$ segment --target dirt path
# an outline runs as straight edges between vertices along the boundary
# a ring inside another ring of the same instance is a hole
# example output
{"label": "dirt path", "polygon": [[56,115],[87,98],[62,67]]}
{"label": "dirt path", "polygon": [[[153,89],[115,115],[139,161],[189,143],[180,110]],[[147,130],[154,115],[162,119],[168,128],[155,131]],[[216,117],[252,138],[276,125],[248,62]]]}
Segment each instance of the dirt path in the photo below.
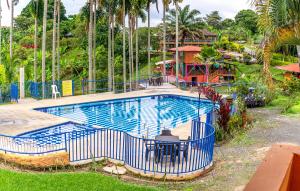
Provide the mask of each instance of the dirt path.
{"label": "dirt path", "polygon": [[169,185],[169,189],[173,190],[195,190],[234,191],[243,190],[244,187],[251,178],[257,167],[261,162],[265,155],[265,154],[272,144],[279,143],[283,143],[300,144],[300,117],[292,117],[281,115],[279,111],[275,109],[255,109],[250,111],[256,120],[255,121],[252,129],[245,133],[240,135],[229,143],[215,149],[215,168],[204,177],[188,182]]}

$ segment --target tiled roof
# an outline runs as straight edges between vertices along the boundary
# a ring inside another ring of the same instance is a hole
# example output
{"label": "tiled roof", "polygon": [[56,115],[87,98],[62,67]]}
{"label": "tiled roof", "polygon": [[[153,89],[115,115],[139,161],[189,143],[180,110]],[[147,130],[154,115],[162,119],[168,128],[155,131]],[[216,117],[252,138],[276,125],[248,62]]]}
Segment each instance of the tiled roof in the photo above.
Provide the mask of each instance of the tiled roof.
{"label": "tiled roof", "polygon": [[280,66],[276,67],[276,68],[287,71],[292,72],[300,73],[300,64],[296,63],[294,64],[292,64],[284,66]]}
{"label": "tiled roof", "polygon": [[[201,47],[195,46],[181,46],[183,47],[178,47],[178,51],[181,52],[199,52],[203,49]],[[175,52],[176,52],[176,48],[173,48],[168,51]]]}

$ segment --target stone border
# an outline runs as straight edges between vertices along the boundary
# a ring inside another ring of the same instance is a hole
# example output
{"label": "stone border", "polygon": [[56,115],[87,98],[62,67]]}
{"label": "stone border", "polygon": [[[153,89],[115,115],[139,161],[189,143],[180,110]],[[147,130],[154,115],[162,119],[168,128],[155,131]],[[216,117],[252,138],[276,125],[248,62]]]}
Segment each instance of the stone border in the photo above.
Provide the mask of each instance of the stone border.
{"label": "stone border", "polygon": [[11,163],[27,167],[36,168],[42,168],[57,167],[61,167],[70,165],[69,156],[70,155],[66,152],[60,152],[49,154],[37,156],[27,155],[22,155],[7,153],[6,153],[2,151],[0,153],[0,158],[5,161]]}

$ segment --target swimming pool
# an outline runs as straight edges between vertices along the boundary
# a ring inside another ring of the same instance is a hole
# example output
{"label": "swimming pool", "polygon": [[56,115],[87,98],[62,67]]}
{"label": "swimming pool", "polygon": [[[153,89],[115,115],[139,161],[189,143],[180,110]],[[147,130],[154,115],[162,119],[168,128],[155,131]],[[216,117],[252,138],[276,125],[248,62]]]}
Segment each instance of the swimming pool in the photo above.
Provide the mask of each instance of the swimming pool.
{"label": "swimming pool", "polygon": [[99,128],[108,128],[123,131],[135,136],[141,137],[146,134],[150,139],[161,133],[162,129],[167,128],[171,129],[176,127],[198,117],[200,115],[210,112],[214,105],[208,100],[200,100],[197,98],[174,95],[158,95],[156,96],[151,96],[110,100],[95,102],[70,105],[44,108],[37,108],[36,110],[58,116],[66,118],[78,123],[86,124],[91,126],[95,126]]}
{"label": "swimming pool", "polygon": [[82,124],[78,124],[73,122],[67,122],[65,123],[64,123],[36,130],[23,133],[18,135],[18,137],[14,141],[18,144],[22,144],[34,141],[36,145],[40,147],[45,145],[52,144],[61,144],[66,138],[66,140],[79,138],[83,136],[94,132],[92,131],[85,131],[88,130],[92,130],[93,128]]}

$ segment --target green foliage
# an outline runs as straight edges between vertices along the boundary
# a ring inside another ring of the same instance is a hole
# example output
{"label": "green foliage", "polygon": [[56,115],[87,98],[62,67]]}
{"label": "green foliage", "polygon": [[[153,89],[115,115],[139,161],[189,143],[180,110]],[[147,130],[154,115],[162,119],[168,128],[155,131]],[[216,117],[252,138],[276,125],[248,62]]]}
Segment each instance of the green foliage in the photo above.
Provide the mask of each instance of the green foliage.
{"label": "green foliage", "polygon": [[0,65],[0,87],[4,85],[5,83],[6,85],[6,74],[5,70],[4,65]]}
{"label": "green foliage", "polygon": [[258,17],[256,13],[252,10],[242,10],[235,16],[235,20],[238,25],[245,28],[246,29],[252,32],[252,34],[256,33],[258,31],[257,22]]}
{"label": "green foliage", "polygon": [[286,95],[291,95],[297,93],[299,93],[300,91],[300,80],[297,78],[294,77],[289,80],[285,80],[282,85],[283,93]]}
{"label": "green foliage", "polygon": [[[190,10],[190,5],[188,5],[182,8],[179,8],[179,17],[178,15],[179,21],[178,19],[179,32],[181,35],[181,39],[180,39],[182,46],[186,38],[192,38],[190,39],[198,38],[202,38],[202,34],[200,33],[200,29],[204,27],[204,23],[202,19],[199,15],[200,15],[200,11],[194,9]],[[173,35],[174,36],[175,35],[176,27],[176,11],[177,10],[174,9],[170,10],[166,17],[168,23],[169,31],[167,31]]]}
{"label": "green foliage", "polygon": [[218,59],[220,57],[220,53],[212,46],[205,46],[202,48],[201,55],[204,60],[213,59]]}
{"label": "green foliage", "polygon": [[221,23],[222,17],[220,16],[218,11],[213,11],[209,14],[207,14],[205,20],[207,24],[211,26],[215,29],[221,29],[222,25],[221,27]]}
{"label": "green foliage", "polygon": [[244,50],[244,46],[241,45],[231,41],[229,39],[227,36],[223,36],[219,41],[215,42],[215,47],[221,49],[231,51],[242,52]]}

